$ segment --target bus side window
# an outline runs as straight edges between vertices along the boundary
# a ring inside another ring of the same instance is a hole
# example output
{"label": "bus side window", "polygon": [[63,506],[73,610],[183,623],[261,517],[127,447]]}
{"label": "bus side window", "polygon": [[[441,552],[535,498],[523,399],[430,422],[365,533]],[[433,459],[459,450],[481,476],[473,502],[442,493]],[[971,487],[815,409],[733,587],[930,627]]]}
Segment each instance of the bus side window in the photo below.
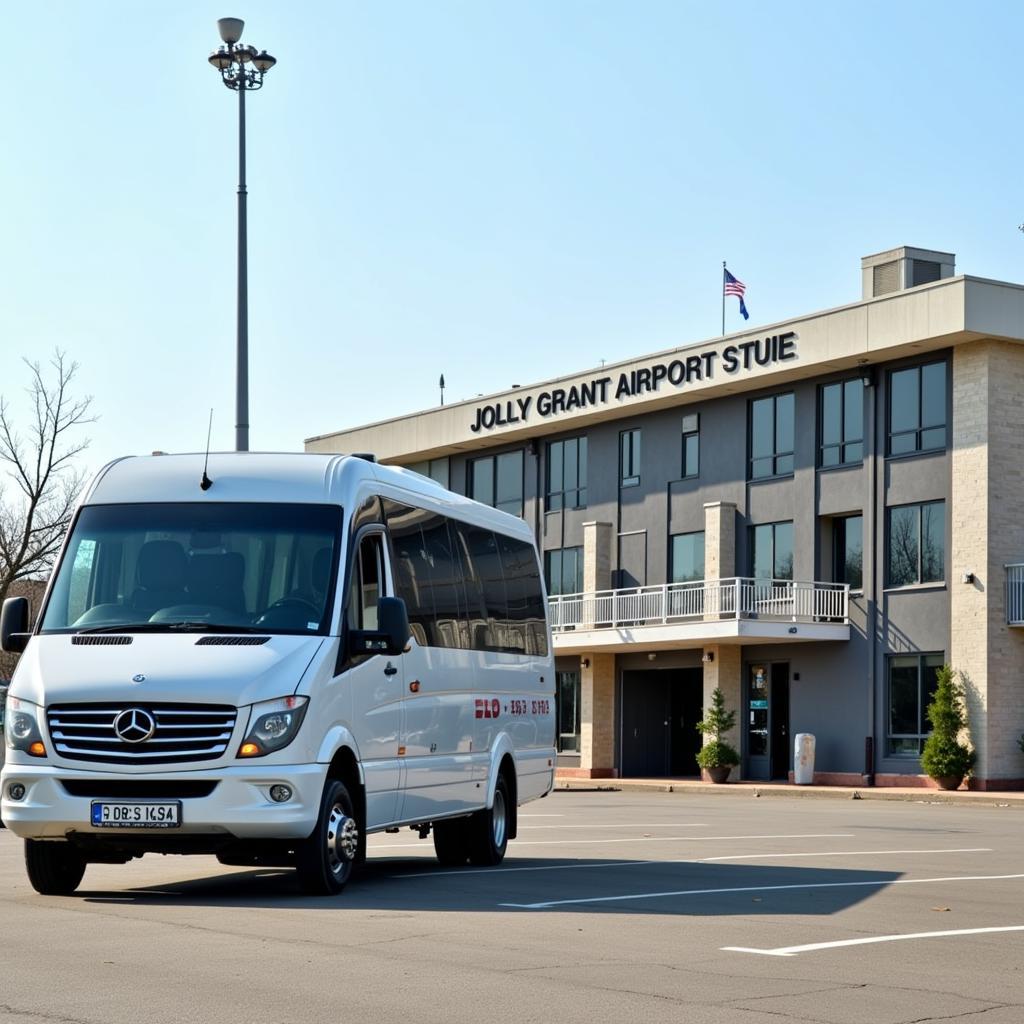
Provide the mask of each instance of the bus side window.
{"label": "bus side window", "polygon": [[377,603],[384,590],[382,584],[383,574],[382,538],[381,534],[370,534],[361,540],[352,574],[351,589],[349,597],[348,619],[350,628],[364,630],[377,630]]}

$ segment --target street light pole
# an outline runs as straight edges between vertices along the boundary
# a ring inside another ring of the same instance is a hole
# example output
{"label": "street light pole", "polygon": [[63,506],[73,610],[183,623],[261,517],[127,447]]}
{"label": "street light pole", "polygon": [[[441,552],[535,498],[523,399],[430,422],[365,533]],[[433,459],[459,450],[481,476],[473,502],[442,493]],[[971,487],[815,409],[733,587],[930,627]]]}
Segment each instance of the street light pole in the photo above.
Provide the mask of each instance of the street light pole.
{"label": "street light pole", "polygon": [[239,162],[238,205],[237,284],[236,405],[236,451],[249,451],[248,378],[248,306],[247,283],[247,199],[246,170],[245,93],[262,88],[264,75],[276,64],[276,59],[264,51],[259,52],[253,47],[239,44],[245,22],[236,18],[222,18],[217,22],[223,44],[209,56],[209,63],[219,71],[225,86],[239,93]]}
{"label": "street light pole", "polygon": [[245,164],[245,99],[246,89],[243,75],[238,88],[239,106],[239,161],[237,207],[237,306],[236,323],[237,327],[236,356],[236,451],[244,452],[249,450],[248,367],[248,301],[247,278],[247,194]]}

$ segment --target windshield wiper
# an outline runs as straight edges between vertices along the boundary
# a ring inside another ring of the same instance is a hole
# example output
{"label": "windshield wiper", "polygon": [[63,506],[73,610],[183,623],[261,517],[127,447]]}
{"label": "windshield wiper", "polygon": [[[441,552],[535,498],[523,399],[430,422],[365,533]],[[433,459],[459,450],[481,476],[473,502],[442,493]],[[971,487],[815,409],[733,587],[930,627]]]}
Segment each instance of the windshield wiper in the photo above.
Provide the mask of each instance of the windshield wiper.
{"label": "windshield wiper", "polygon": [[114,625],[87,627],[75,631],[76,635],[87,634],[122,633],[141,633],[188,632],[206,632],[232,634],[261,633],[266,631],[253,626],[221,624],[202,621],[169,621],[161,622],[129,623]]}

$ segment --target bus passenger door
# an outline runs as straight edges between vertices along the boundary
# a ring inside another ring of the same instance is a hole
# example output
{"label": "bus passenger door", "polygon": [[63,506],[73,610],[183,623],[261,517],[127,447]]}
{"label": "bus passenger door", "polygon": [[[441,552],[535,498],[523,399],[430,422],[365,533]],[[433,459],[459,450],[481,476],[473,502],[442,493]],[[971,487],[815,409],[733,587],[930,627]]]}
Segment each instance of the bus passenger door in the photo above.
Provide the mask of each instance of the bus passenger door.
{"label": "bus passenger door", "polygon": [[[357,742],[365,778],[367,829],[390,824],[397,819],[399,796],[402,784],[403,761],[399,752],[403,721],[403,656],[370,655],[361,657],[346,671],[352,696],[352,729]],[[383,531],[364,534],[359,543],[352,572],[347,612],[349,629],[377,629],[377,603],[379,597],[387,594],[387,560]]]}

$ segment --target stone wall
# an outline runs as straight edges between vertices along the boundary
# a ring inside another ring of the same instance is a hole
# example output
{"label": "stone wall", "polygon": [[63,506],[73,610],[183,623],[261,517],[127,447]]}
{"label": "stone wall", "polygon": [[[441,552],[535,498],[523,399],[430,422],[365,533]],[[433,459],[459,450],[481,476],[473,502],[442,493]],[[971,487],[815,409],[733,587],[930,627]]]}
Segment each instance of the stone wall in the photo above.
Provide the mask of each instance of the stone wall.
{"label": "stone wall", "polygon": [[[738,645],[721,645],[704,648],[705,659],[709,654],[712,660],[703,662],[703,707],[705,715],[711,706],[713,692],[717,688],[721,688],[725,700],[726,710],[737,710],[737,726],[721,738],[740,752],[741,743],[739,721],[742,693],[741,679],[742,657],[742,648]],[[737,765],[730,774],[730,782],[740,778],[740,770]],[[708,743],[708,736],[703,739]]]}
{"label": "stone wall", "polygon": [[588,654],[581,662],[581,705],[580,770],[588,777],[611,777],[615,776],[614,747],[615,725],[615,656],[611,654]]}
{"label": "stone wall", "polygon": [[[987,340],[956,347],[953,357],[953,415],[951,524],[952,546],[947,567],[951,604],[950,664],[966,676],[971,739],[977,751],[976,783],[981,789],[1024,778],[1024,757],[1016,743],[1024,729],[1024,630],[1006,625],[1006,563],[1024,561],[1024,347],[1013,343]],[[974,573],[973,583],[963,583],[964,573]]]}

